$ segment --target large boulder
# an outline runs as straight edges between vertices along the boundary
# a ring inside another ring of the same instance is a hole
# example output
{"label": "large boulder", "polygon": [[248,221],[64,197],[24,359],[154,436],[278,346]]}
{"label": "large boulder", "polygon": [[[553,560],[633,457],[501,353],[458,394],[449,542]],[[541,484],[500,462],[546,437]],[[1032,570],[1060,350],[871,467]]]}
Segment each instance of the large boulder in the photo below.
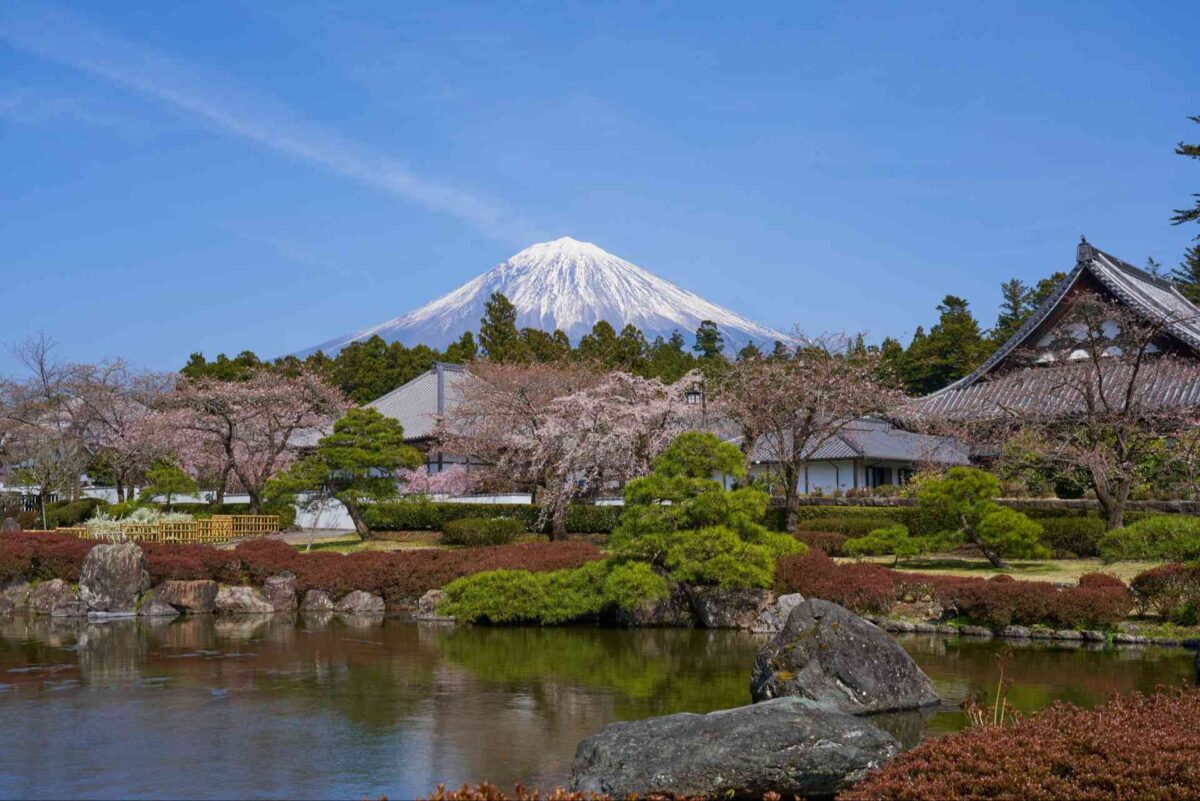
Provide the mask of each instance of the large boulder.
{"label": "large boulder", "polygon": [[432,589],[423,594],[418,602],[416,611],[413,615],[414,619],[422,621],[445,622],[455,622],[455,617],[440,614],[437,609],[444,597],[444,590]]}
{"label": "large boulder", "polygon": [[698,624],[705,628],[752,629],[765,612],[775,603],[775,594],[766,589],[733,589],[710,586],[689,586],[687,590]]}
{"label": "large boulder", "polygon": [[359,615],[382,615],[385,610],[385,602],[380,596],[360,590],[355,590],[348,594],[338,602],[335,608],[337,612],[344,614]]}
{"label": "large boulder", "polygon": [[10,580],[7,584],[0,585],[0,597],[12,603],[16,609],[21,609],[27,606],[32,587],[29,582],[20,579]]}
{"label": "large boulder", "polygon": [[305,594],[300,606],[301,612],[311,612],[315,613],[326,612],[333,612],[335,605],[327,593],[321,590],[308,590]]}
{"label": "large boulder", "polygon": [[263,598],[277,611],[283,612],[296,610],[298,605],[297,595],[295,587],[296,583],[296,576],[288,570],[278,575],[268,578],[264,583],[262,590]]}
{"label": "large boulder", "polygon": [[275,608],[263,598],[261,594],[256,588],[248,586],[227,586],[221,588],[216,596],[215,605],[217,612],[225,614],[271,614],[275,613]]}
{"label": "large boulder", "polygon": [[688,591],[683,585],[672,582],[669,586],[669,595],[665,599],[645,601],[633,610],[619,609],[616,614],[616,622],[622,625],[634,627],[677,627],[684,628],[696,626],[696,618]]}
{"label": "large boulder", "polygon": [[766,633],[775,634],[783,630],[793,609],[805,600],[799,593],[791,593],[776,597],[773,603],[767,607],[751,625],[750,630],[756,633]]}
{"label": "large boulder", "polygon": [[830,797],[861,779],[867,772],[884,764],[902,750],[898,740],[862,719],[807,699],[791,697],[702,715],[683,713],[637,721],[611,724],[578,745],[572,772],[572,788],[580,792],[607,794],[617,799],[632,795],[662,794],[672,797],[761,798],[767,793],[809,798]]}
{"label": "large boulder", "polygon": [[930,681],[906,652],[883,630],[833,603],[809,598],[793,609],[783,630],[762,649],[756,659],[751,682],[751,695],[756,702],[787,696],[797,696],[825,703],[850,714],[865,714],[910,709],[936,704],[940,701]]}
{"label": "large boulder", "polygon": [[53,579],[40,582],[33,587],[29,594],[28,601],[28,608],[30,613],[36,615],[51,615],[56,607],[78,601],[76,593],[67,582],[61,579]]}
{"label": "large boulder", "polygon": [[7,616],[13,614],[16,608],[12,601],[0,595],[0,616]]}
{"label": "large boulder", "polygon": [[22,528],[19,522],[14,517],[9,516],[4,518],[3,522],[0,526],[0,532],[10,533],[21,532]]}
{"label": "large boulder", "polygon": [[210,580],[183,581],[171,580],[161,583],[152,593],[153,599],[169,604],[181,613],[190,614],[209,614],[215,610],[215,604],[219,589],[217,582]]}
{"label": "large boulder", "polygon": [[174,606],[152,596],[148,601],[144,603],[137,611],[137,615],[141,617],[162,618],[172,618],[180,615],[180,613]]}
{"label": "large boulder", "polygon": [[96,545],[87,553],[81,568],[79,590],[80,600],[84,602],[90,610],[104,612],[130,612],[135,611],[139,597],[149,588],[149,577],[145,568],[145,557],[141,548],[134,542]]}

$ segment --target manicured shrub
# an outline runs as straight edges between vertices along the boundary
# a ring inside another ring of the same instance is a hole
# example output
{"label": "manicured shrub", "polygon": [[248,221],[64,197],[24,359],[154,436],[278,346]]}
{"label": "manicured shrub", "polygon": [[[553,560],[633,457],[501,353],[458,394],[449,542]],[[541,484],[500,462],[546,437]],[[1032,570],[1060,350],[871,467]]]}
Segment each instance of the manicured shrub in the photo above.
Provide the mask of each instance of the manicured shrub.
{"label": "manicured shrub", "polygon": [[1200,621],[1200,565],[1169,564],[1144,571],[1134,578],[1130,586],[1138,605],[1143,612],[1157,615],[1169,621],[1182,625],[1194,625]]}
{"label": "manicured shrub", "polygon": [[897,558],[915,556],[928,550],[929,546],[925,539],[911,536],[907,528],[901,524],[895,524],[871,531],[868,535],[851,539],[845,543],[845,552],[850,556],[890,555]]}
{"label": "manicured shrub", "polygon": [[0,583],[4,583],[14,580],[24,580],[32,574],[34,549],[22,539],[9,535],[4,535],[0,540]]}
{"label": "manicured shrub", "polygon": [[386,531],[404,531],[441,530],[447,522],[459,519],[485,517],[492,518],[507,517],[521,520],[528,530],[537,530],[539,511],[537,506],[529,504],[484,504],[431,502],[426,500],[406,500],[371,505],[364,512],[364,519],[373,530]]}
{"label": "manicured shrub", "polygon": [[233,551],[222,550],[202,545],[147,543],[141,545],[146,555],[146,568],[153,585],[168,580],[211,580],[234,583],[240,579],[242,570],[239,558]]}
{"label": "manicured shrub", "polygon": [[1042,526],[1041,543],[1051,550],[1055,558],[1085,557],[1095,557],[1100,555],[1100,541],[1105,531],[1104,521],[1096,517],[1070,516],[1037,518]]}
{"label": "manicured shrub", "polygon": [[838,801],[907,801],[911,799],[989,799],[993,801],[1055,801],[1071,799],[1200,799],[1200,730],[1194,724],[1200,712],[1200,690],[1179,690],[1163,694],[1118,696],[1092,711],[1058,701],[1039,713],[1010,725],[986,725],[928,740],[901,755],[840,796]]}
{"label": "manicured shrub", "polygon": [[[109,504],[99,498],[83,498],[79,500],[56,504],[47,510],[47,525],[51,527],[75,527],[94,515],[97,510],[106,510]],[[51,512],[53,517],[51,522]]]}
{"label": "manicured shrub", "polygon": [[438,611],[465,621],[497,624],[528,623],[548,625],[591,620],[616,607],[632,609],[647,600],[666,597],[668,591],[665,580],[644,563],[622,563],[596,561],[573,569],[537,573],[523,570],[488,571],[460,578],[445,587],[445,597]]}
{"label": "manicured shrub", "polygon": [[863,537],[875,530],[895,523],[884,516],[863,516],[836,516],[818,517],[803,521],[802,528],[807,530],[838,533],[853,537]]}
{"label": "manicured shrub", "polygon": [[1155,515],[1109,532],[1102,537],[1100,544],[1101,555],[1107,562],[1132,560],[1165,560],[1183,562],[1200,559],[1200,518],[1183,515]]}
{"label": "manicured shrub", "polygon": [[509,544],[525,532],[525,526],[520,520],[509,518],[464,518],[444,523],[441,541],[447,544],[473,547]]}
{"label": "manicured shrub", "polygon": [[793,531],[793,537],[807,546],[811,549],[818,549],[833,557],[845,556],[844,544],[850,539],[847,535],[838,533],[806,530]]}
{"label": "manicured shrub", "polygon": [[860,613],[883,613],[888,611],[894,602],[896,589],[891,571],[881,566],[868,564],[853,564],[840,566],[821,551],[811,548],[806,554],[780,558],[776,567],[774,588],[780,593],[799,593],[805,596],[833,602]]}

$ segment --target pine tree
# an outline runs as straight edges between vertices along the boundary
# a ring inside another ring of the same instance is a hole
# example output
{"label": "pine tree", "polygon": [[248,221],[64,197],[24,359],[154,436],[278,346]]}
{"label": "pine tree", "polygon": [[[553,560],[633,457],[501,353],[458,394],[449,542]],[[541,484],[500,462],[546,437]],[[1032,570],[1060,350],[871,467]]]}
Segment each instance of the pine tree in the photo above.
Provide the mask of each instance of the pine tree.
{"label": "pine tree", "polygon": [[1013,278],[1001,284],[1002,302],[996,325],[992,333],[992,339],[999,345],[1011,337],[1035,308],[1031,303],[1035,290],[1029,289],[1019,278]]}
{"label": "pine tree", "polygon": [[[1194,193],[1193,197],[1197,199],[1192,209],[1177,209],[1171,219],[1172,225],[1177,225],[1190,222],[1200,222],[1200,193]],[[1180,141],[1174,153],[1193,159],[1200,159],[1200,144],[1186,144]],[[1188,118],[1196,123],[1200,124],[1200,116],[1193,116]]]}
{"label": "pine tree", "polygon": [[490,360],[502,363],[522,362],[528,359],[516,325],[517,312],[510,300],[503,293],[495,292],[490,297],[485,306],[485,313],[480,322],[479,342]]}
{"label": "pine tree", "polygon": [[919,340],[916,334],[906,355],[903,379],[907,389],[913,393],[926,394],[938,390],[970,372],[985,358],[990,347],[983,337],[978,323],[971,312],[967,300],[948,294],[937,308],[940,314],[939,321],[926,336],[918,328]]}
{"label": "pine tree", "polygon": [[704,320],[700,324],[695,334],[695,342],[693,349],[702,360],[714,360],[722,355],[724,348],[724,342],[723,337],[716,323],[710,320]]}
{"label": "pine tree", "polygon": [[1168,277],[1176,283],[1181,293],[1194,303],[1200,303],[1200,245],[1196,245],[1185,250],[1183,261],[1175,268],[1171,272]]}
{"label": "pine tree", "polygon": [[753,342],[749,342],[737,352],[737,360],[741,361],[746,359],[761,358],[763,354],[757,344]]}

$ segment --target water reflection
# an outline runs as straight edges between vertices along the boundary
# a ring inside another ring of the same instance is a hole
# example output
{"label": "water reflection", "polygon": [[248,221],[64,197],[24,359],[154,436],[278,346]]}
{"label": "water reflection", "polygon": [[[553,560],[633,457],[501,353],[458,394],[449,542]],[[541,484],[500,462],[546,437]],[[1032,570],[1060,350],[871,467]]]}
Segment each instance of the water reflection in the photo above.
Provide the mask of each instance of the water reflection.
{"label": "water reflection", "polygon": [[[586,628],[486,629],[342,618],[325,612],[295,617],[115,621],[104,624],[17,618],[0,621],[0,724],[10,734],[0,754],[0,797],[39,795],[82,797],[176,796],[195,797],[412,797],[444,781],[528,782],[551,785],[565,781],[577,741],[614,720],[729,707],[747,703],[749,670],[762,638],[740,633],[672,630],[615,631]],[[1149,689],[1188,680],[1191,662],[1186,652],[1155,649],[1121,652],[1038,646],[1016,650],[1007,669],[1015,684],[1009,699],[1026,712],[1057,699],[1095,703],[1114,690]],[[957,703],[969,692],[993,691],[998,672],[995,643],[910,637],[901,641],[931,676],[948,703],[928,716],[893,716],[880,723],[906,742],[915,742],[924,730],[941,733],[963,725]]]}

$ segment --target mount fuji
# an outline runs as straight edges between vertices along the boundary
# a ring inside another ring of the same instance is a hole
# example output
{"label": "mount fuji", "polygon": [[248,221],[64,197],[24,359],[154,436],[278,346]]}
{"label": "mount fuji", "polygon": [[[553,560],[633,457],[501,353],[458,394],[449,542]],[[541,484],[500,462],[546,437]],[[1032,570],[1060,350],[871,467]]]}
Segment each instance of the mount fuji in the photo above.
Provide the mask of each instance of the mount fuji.
{"label": "mount fuji", "polygon": [[733,352],[749,342],[769,346],[774,340],[789,341],[793,338],[716,305],[590,243],[566,237],[531,246],[451,292],[399,317],[345,336],[333,339],[297,354],[302,356],[320,349],[331,355],[350,343],[377,335],[389,342],[398,341],[408,346],[422,344],[441,349],[468,331],[477,332],[485,305],[492,292],[502,292],[516,307],[518,328],[530,327],[550,332],[560,328],[575,343],[600,320],[608,321],[618,332],[626,323],[636,325],[651,342],[657,336],[668,338],[677,330],[690,342],[702,320],[714,321],[724,336],[727,352]]}

